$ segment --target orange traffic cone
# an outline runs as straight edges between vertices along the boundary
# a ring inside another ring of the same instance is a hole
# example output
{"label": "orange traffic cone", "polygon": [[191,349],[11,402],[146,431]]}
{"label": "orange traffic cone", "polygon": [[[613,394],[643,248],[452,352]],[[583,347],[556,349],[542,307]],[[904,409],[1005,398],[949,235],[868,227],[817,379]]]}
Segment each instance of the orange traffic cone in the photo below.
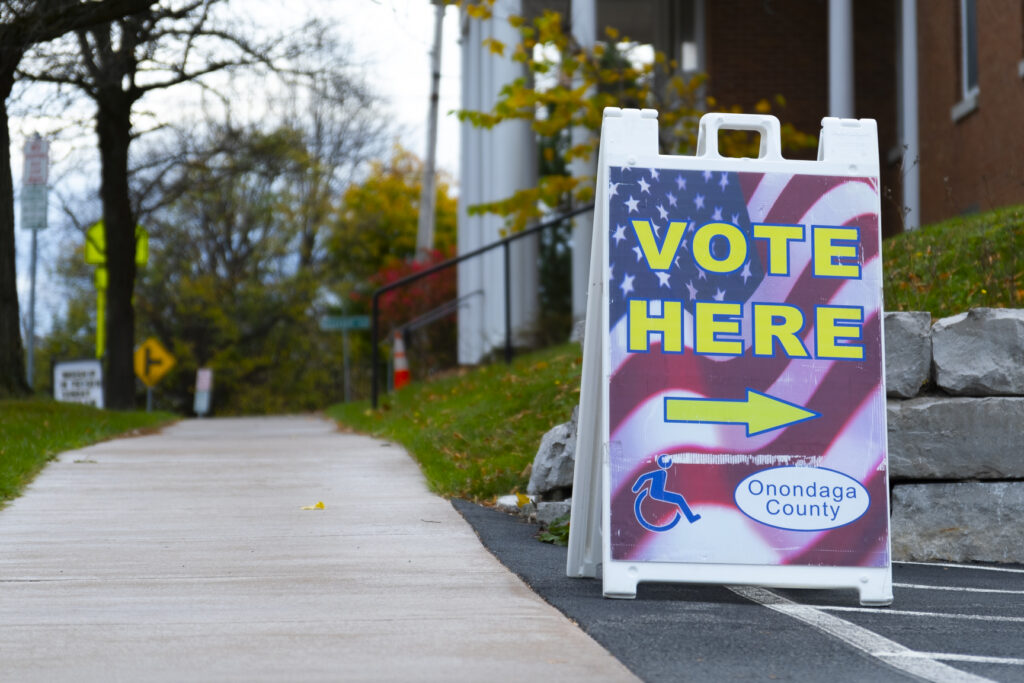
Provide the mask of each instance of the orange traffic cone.
{"label": "orange traffic cone", "polygon": [[410,382],[410,373],[408,363],[406,358],[404,344],[401,332],[395,332],[394,338],[393,355],[393,363],[394,367],[393,384],[395,390],[400,389]]}

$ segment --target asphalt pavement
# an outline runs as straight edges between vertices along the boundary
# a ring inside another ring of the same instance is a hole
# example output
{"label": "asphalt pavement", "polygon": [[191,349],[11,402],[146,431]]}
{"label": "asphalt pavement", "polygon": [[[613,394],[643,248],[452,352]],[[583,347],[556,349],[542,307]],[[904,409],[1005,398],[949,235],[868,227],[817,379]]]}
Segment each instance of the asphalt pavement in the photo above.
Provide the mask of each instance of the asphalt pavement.
{"label": "asphalt pavement", "polygon": [[452,503],[475,528],[483,543],[509,568],[645,681],[791,680],[840,682],[887,681],[1024,681],[1024,567],[895,563],[894,568],[894,602],[889,608],[862,608],[854,591],[794,590],[672,584],[640,584],[636,600],[610,600],[602,597],[600,580],[565,577],[566,549],[535,540],[538,527],[506,513],[461,501]]}

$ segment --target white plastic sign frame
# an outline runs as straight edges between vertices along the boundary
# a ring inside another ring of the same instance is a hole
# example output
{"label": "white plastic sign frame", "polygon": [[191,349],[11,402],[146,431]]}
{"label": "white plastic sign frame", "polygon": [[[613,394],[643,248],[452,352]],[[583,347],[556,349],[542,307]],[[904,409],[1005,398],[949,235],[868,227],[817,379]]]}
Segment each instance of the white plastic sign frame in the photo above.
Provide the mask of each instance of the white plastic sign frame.
{"label": "white plastic sign frame", "polygon": [[[783,159],[778,119],[769,115],[709,114],[701,118],[696,157],[659,155],[656,110],[605,109],[599,155],[567,574],[574,577],[602,577],[605,597],[633,598],[640,581],[857,589],[862,605],[886,605],[892,602],[881,282],[879,168],[875,121],[823,118],[817,161]],[[718,152],[719,130],[753,130],[761,135],[757,159],[723,157]]]}

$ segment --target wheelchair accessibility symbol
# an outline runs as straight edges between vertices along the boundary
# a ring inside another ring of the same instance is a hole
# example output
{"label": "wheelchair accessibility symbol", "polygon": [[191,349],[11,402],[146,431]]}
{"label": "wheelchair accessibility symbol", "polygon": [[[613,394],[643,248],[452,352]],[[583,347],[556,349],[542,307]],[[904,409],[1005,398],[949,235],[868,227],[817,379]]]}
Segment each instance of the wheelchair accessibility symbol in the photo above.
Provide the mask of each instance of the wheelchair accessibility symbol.
{"label": "wheelchair accessibility symbol", "polygon": [[[660,469],[643,474],[637,479],[632,488],[632,492],[640,494],[635,498],[634,510],[637,521],[646,529],[657,532],[663,532],[672,529],[684,515],[691,524],[698,521],[702,516],[693,513],[682,495],[665,489],[668,471],[673,465],[670,455],[663,454],[656,457]],[[672,520],[665,524],[659,526],[651,523],[645,519],[641,508],[643,501],[648,497],[657,501],[668,503],[677,507]]]}

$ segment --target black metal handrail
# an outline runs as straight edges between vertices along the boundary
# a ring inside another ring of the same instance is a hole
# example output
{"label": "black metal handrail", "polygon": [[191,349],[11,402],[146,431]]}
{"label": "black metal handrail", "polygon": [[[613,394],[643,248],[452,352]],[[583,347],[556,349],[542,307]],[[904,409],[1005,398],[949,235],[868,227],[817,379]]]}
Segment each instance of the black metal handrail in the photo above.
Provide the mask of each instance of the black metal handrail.
{"label": "black metal handrail", "polygon": [[506,364],[512,361],[510,288],[510,259],[509,246],[512,242],[534,234],[542,230],[556,226],[565,220],[594,209],[593,204],[588,204],[559,215],[485,246],[446,260],[417,273],[412,274],[375,290],[372,296],[372,374],[371,405],[375,410],[378,404],[379,366],[379,297],[392,290],[402,287],[467,260],[479,256],[497,248],[503,248],[504,252],[505,357]]}

